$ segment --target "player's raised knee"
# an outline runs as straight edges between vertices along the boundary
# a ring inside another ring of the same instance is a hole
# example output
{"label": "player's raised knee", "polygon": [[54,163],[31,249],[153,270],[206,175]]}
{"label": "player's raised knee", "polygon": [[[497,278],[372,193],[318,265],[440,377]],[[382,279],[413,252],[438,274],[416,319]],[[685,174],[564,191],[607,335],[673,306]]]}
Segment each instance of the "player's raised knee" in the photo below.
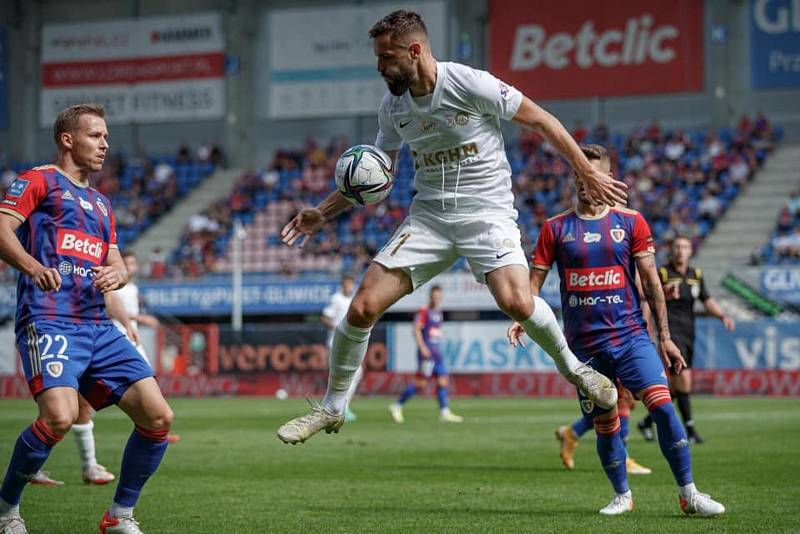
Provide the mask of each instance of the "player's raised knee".
{"label": "player's raised knee", "polygon": [[347,315],[348,322],[353,326],[364,328],[370,327],[377,321],[384,310],[376,298],[363,294],[357,296],[355,300],[352,302]]}
{"label": "player's raised knee", "polygon": [[502,295],[498,296],[497,301],[498,306],[509,316],[518,321],[523,321],[529,318],[533,312],[533,301],[530,294],[520,290],[521,291],[510,291]]}
{"label": "player's raised knee", "polygon": [[62,436],[68,433],[72,426],[77,421],[77,413],[65,408],[53,410],[46,414],[42,414],[41,418],[53,432]]}

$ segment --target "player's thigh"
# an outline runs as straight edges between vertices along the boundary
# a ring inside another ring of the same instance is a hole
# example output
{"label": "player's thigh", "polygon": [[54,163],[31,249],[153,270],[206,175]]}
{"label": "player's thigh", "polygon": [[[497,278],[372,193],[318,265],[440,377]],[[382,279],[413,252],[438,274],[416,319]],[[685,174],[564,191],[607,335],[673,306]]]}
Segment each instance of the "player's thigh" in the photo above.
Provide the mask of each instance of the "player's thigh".
{"label": "player's thigh", "polygon": [[515,220],[511,215],[503,213],[488,213],[463,218],[457,225],[455,233],[455,238],[458,255],[466,258],[476,279],[480,283],[487,283],[487,274],[509,265],[516,265],[521,266],[527,270],[528,262],[521,245],[521,235]]}
{"label": "player's thigh", "polygon": [[117,404],[126,392],[132,385],[145,378],[153,376],[153,371],[134,346],[114,325],[93,325],[95,344],[91,362],[81,378],[79,388],[82,395],[95,410],[100,410],[112,404]]}
{"label": "player's thigh", "polygon": [[173,413],[166,400],[163,396],[156,380],[152,377],[147,377],[132,384],[127,389],[117,404],[133,421],[138,426],[151,430],[169,428],[172,423]]}
{"label": "player's thigh", "polygon": [[40,320],[31,322],[17,331],[16,342],[26,380],[33,398],[37,398],[40,393],[51,388],[71,388],[77,391],[80,378],[85,371],[90,361],[93,342],[90,330],[82,325],[57,321]]}
{"label": "player's thigh", "polygon": [[404,270],[397,268],[389,268],[379,263],[373,262],[369,267],[353,298],[347,313],[348,321],[351,325],[363,327],[371,326],[383,313],[389,307],[405,295],[412,291],[412,284],[411,280]]}
{"label": "player's thigh", "polygon": [[533,301],[531,297],[528,266],[513,264],[498,268],[486,274],[486,282],[498,306],[515,320],[520,321],[528,319],[533,314]]}
{"label": "player's thigh", "polygon": [[669,386],[663,363],[649,338],[645,336],[636,336],[628,341],[622,348],[617,363],[617,376],[623,386],[638,396],[639,392],[653,385]]}
{"label": "player's thigh", "polygon": [[459,257],[456,247],[450,235],[452,224],[444,221],[432,214],[419,213],[410,215],[406,218],[386,245],[379,251],[373,262],[381,265],[390,270],[401,270],[410,280],[412,290],[421,286],[454,263]]}

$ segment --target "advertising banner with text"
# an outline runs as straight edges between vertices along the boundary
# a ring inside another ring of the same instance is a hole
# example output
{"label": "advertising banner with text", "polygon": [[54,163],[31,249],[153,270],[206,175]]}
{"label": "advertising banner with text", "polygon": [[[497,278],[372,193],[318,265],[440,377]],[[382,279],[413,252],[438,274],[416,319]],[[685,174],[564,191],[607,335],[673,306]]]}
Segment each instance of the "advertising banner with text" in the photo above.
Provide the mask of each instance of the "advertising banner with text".
{"label": "advertising banner with text", "polygon": [[600,0],[593,2],[578,0],[561,0],[556,6],[548,0],[491,0],[489,11],[489,71],[505,82],[515,86],[533,99],[550,99],[603,97],[702,91],[703,85],[703,2],[699,0]]}
{"label": "advertising banner with text", "polygon": [[752,0],[750,7],[750,45],[752,87],[756,89],[800,86],[800,3],[796,0]]}
{"label": "advertising banner with text", "polygon": [[276,119],[310,117],[327,117],[377,113],[378,106],[388,87],[377,72],[376,61],[368,32],[372,25],[390,12],[400,8],[418,11],[426,24],[433,54],[440,56],[446,53],[446,4],[440,1],[388,3],[324,7],[277,9],[270,12],[268,21],[270,78],[269,116]]}
{"label": "advertising banner with text", "polygon": [[224,115],[224,84],[225,42],[220,14],[188,14],[180,16],[109,20],[96,22],[44,25],[42,32],[40,123],[43,127],[51,126],[58,112],[64,108],[77,103],[95,102],[105,106],[107,123],[140,123],[216,119]]}

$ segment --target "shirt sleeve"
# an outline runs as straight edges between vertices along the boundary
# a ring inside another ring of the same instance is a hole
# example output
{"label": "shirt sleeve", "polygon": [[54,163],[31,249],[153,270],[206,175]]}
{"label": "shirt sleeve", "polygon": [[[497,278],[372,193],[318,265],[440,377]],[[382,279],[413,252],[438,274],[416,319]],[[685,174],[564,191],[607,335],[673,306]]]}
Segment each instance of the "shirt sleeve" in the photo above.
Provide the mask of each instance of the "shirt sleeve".
{"label": "shirt sleeve", "polygon": [[110,206],[110,202],[106,203],[109,207],[109,248],[118,248],[118,241],[116,227],[116,222],[115,217],[112,210]]}
{"label": "shirt sleeve", "polygon": [[704,278],[702,272],[700,268],[695,268],[695,274],[700,283],[700,292],[699,297],[702,302],[710,298],[710,295],[707,289]]}
{"label": "shirt sleeve", "polygon": [[391,94],[387,93],[381,102],[378,113],[378,121],[379,129],[376,137],[375,146],[385,151],[391,151],[400,149],[403,143],[403,139],[398,132],[393,123],[390,112]]}
{"label": "shirt sleeve", "polygon": [[637,212],[633,229],[632,250],[634,257],[638,257],[655,254],[656,251],[654,241],[649,226],[643,216]]}
{"label": "shirt sleeve", "polygon": [[428,317],[428,310],[425,308],[420,308],[415,315],[414,320],[414,324],[419,325],[417,326],[423,327],[426,325]]}
{"label": "shirt sleeve", "polygon": [[336,295],[334,295],[328,305],[324,307],[322,311],[322,315],[332,320],[336,315],[337,301]]}
{"label": "shirt sleeve", "polygon": [[533,268],[549,271],[555,259],[555,249],[554,245],[555,241],[551,227],[549,222],[545,222],[541,228],[534,253],[533,264]]}
{"label": "shirt sleeve", "polygon": [[41,172],[35,171],[29,171],[20,175],[9,187],[6,192],[2,201],[0,201],[0,212],[9,214],[24,222],[43,200],[47,195],[45,177]]}
{"label": "shirt sleeve", "polygon": [[494,115],[509,121],[515,116],[521,104],[523,96],[520,91],[498,79],[488,72],[480,70],[473,70],[473,79],[469,85],[471,87],[476,109],[482,114],[489,115]]}

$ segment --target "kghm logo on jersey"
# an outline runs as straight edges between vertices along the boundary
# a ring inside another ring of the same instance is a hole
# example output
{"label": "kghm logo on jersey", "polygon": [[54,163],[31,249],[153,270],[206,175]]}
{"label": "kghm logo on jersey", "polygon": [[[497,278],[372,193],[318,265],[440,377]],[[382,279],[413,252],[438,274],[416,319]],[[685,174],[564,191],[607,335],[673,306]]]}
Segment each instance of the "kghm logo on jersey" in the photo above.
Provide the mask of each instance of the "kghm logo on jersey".
{"label": "kghm logo on jersey", "polygon": [[566,287],[567,291],[588,291],[607,290],[624,288],[626,284],[623,266],[612,266],[610,267],[600,267],[565,269]]}
{"label": "kghm logo on jersey", "polygon": [[57,253],[61,255],[71,256],[83,259],[98,264],[104,260],[107,254],[108,246],[106,242],[99,238],[76,230],[62,228],[58,230],[57,237]]}
{"label": "kghm logo on jersey", "polygon": [[591,243],[596,243],[600,242],[602,236],[598,233],[590,232],[584,232],[583,237],[583,241],[588,244]]}
{"label": "kghm logo on jersey", "polygon": [[81,207],[86,211],[93,211],[93,208],[91,203],[79,197],[79,202]]}

